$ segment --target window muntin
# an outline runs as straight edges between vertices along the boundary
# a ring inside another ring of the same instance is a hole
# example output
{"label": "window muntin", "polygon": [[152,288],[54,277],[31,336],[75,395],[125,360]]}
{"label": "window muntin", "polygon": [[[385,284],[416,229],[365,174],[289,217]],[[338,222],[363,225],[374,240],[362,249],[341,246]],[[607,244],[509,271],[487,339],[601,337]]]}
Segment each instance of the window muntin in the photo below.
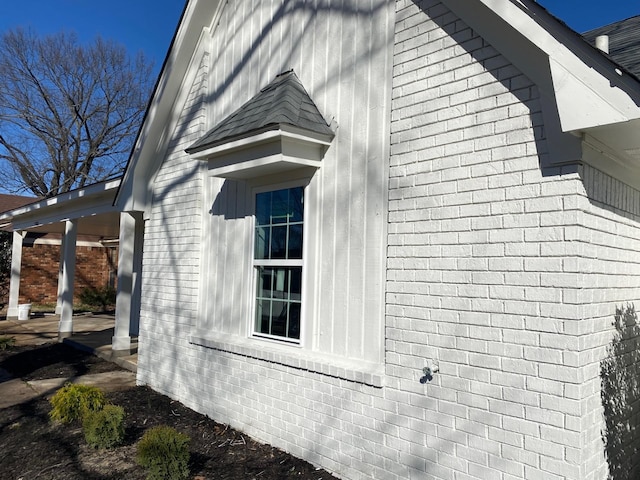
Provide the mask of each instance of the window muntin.
{"label": "window muntin", "polygon": [[304,192],[303,186],[273,191],[264,192],[256,194],[255,224],[254,268],[256,273],[256,312],[254,330],[255,335],[274,337],[278,339],[296,342],[300,341],[301,313],[303,222],[304,214],[303,208]]}

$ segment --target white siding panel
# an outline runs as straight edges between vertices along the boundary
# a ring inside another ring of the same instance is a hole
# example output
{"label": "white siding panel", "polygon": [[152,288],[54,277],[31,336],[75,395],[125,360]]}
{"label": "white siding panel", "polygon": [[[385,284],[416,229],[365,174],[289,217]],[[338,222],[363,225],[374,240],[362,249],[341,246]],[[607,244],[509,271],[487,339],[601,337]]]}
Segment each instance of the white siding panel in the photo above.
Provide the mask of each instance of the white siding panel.
{"label": "white siding panel", "polygon": [[[391,78],[394,4],[385,0],[347,0],[283,1],[238,0],[224,4],[218,26],[213,25],[199,72],[192,84],[182,87],[191,92],[184,105],[176,105],[178,125],[153,185],[153,207],[146,228],[138,379],[204,413],[333,471],[345,478],[406,478],[407,470],[399,461],[402,441],[398,429],[398,404],[381,389],[384,354],[384,299]],[[336,136],[306,191],[307,225],[305,276],[313,286],[304,299],[306,338],[303,346],[266,358],[260,356],[266,342],[246,340],[253,321],[252,235],[250,185],[207,177],[206,165],[191,160],[183,150],[259,92],[280,73],[292,67],[326,119],[334,122]],[[194,333],[205,331],[212,338],[245,338],[244,350],[205,347],[192,342]],[[395,432],[387,446],[379,428]]]}
{"label": "white siding panel", "polygon": [[[249,0],[226,5],[220,24],[228,26],[225,31],[215,30],[212,37],[211,81],[212,87],[209,97],[209,127],[213,127],[241,106],[283,71],[293,68],[310,95],[327,119],[337,122],[337,134],[309,190],[318,200],[319,229],[314,239],[317,270],[314,274],[314,290],[308,298],[317,300],[318,310],[307,309],[314,317],[306,319],[312,329],[308,344],[314,350],[376,362],[382,361],[383,343],[381,333],[384,271],[384,250],[387,144],[381,139],[388,138],[388,109],[390,94],[390,77],[381,75],[375,85],[369,81],[372,71],[387,71],[390,14],[386,2],[342,2],[340,7],[328,2],[258,2]],[[252,279],[247,278],[247,244],[243,243],[250,219],[236,210],[232,203],[247,200],[231,196],[233,189],[222,187],[221,191],[212,191],[210,202],[228,210],[212,220],[208,233],[217,257],[210,260],[211,285],[219,285],[224,277],[224,286],[207,293],[214,304],[202,325],[219,326],[227,333],[245,335],[253,292],[246,293]],[[370,8],[376,11],[371,22]],[[237,218],[227,219],[231,211]]]}

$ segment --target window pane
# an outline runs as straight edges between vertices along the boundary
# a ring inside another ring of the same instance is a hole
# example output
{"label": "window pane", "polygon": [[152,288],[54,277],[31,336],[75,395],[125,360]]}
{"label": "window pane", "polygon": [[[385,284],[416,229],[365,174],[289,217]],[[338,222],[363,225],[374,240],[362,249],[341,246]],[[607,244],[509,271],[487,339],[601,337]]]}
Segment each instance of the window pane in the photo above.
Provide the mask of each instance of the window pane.
{"label": "window pane", "polygon": [[291,225],[289,228],[288,256],[286,257],[289,259],[302,259],[302,245],[303,227],[301,223],[296,225]]}
{"label": "window pane", "polygon": [[272,304],[271,333],[272,335],[281,336],[286,336],[287,329],[288,305],[286,302],[280,301],[273,301]]}
{"label": "window pane", "polygon": [[274,270],[274,297],[277,298],[284,299],[288,298],[288,273],[287,269],[283,268],[279,268]]}
{"label": "window pane", "polygon": [[271,221],[273,224],[284,223],[288,222],[289,212],[289,207],[288,194],[289,190],[279,190],[272,193],[271,217]]}
{"label": "window pane", "polygon": [[256,225],[267,225],[269,224],[271,205],[271,192],[266,192],[264,193],[260,193],[256,195]]}
{"label": "window pane", "polygon": [[257,304],[256,319],[256,332],[259,333],[270,334],[271,307],[271,300],[258,300]]}
{"label": "window pane", "polygon": [[298,303],[290,303],[289,306],[289,316],[288,335],[287,333],[288,338],[300,339],[300,319],[301,305]]}
{"label": "window pane", "polygon": [[279,226],[277,227],[273,227],[271,233],[271,252],[270,259],[286,259],[286,248],[287,226]]}
{"label": "window pane", "polygon": [[269,251],[270,231],[269,227],[256,227],[255,244],[255,259],[269,259]]}
{"label": "window pane", "polygon": [[297,187],[289,190],[289,205],[290,213],[289,222],[303,222],[303,187]]}
{"label": "window pane", "polygon": [[290,269],[290,277],[291,275],[289,298],[292,300],[299,301],[301,300],[302,284],[302,267],[295,267]]}
{"label": "window pane", "polygon": [[257,267],[257,272],[258,276],[257,283],[257,297],[260,298],[268,299],[272,297],[272,269],[269,268]]}

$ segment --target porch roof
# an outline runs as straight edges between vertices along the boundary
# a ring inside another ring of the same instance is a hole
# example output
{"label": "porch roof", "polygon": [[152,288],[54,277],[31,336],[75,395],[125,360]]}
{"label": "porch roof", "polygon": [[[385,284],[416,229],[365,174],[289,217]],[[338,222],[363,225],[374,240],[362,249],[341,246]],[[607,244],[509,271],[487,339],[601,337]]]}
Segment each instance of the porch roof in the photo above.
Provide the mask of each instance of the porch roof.
{"label": "porch roof", "polygon": [[78,220],[78,235],[98,237],[107,240],[119,238],[119,209],[114,206],[114,199],[122,178],[116,178],[75,190],[50,198],[39,200],[0,214],[0,229],[13,231],[26,230],[30,232],[47,233],[64,233],[66,220]]}

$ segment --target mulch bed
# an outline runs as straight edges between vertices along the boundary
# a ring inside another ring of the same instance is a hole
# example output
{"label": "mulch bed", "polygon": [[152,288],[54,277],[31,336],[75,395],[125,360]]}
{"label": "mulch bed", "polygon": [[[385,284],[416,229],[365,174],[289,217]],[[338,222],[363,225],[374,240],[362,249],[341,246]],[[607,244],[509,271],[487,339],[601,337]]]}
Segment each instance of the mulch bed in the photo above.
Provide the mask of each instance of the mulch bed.
{"label": "mulch bed", "polygon": [[[145,479],[146,472],[135,463],[135,444],[150,426],[169,425],[190,436],[191,468],[192,479],[201,480],[227,479],[232,480],[248,479],[263,480],[302,479],[325,480],[337,478],[269,445],[260,444],[243,434],[193,411],[179,403],[144,387],[137,387],[108,394],[110,402],[123,407],[127,415],[125,445],[111,450],[96,450],[86,446],[80,425],[59,425],[50,421],[48,415],[50,408],[47,399],[41,398],[13,407],[0,410],[0,477],[4,480],[32,479],[63,480],[97,479],[101,480],[130,479]],[[83,374],[120,370],[116,365],[62,344],[38,346],[16,347],[6,351],[0,351],[0,368],[26,380],[67,377]]]}

